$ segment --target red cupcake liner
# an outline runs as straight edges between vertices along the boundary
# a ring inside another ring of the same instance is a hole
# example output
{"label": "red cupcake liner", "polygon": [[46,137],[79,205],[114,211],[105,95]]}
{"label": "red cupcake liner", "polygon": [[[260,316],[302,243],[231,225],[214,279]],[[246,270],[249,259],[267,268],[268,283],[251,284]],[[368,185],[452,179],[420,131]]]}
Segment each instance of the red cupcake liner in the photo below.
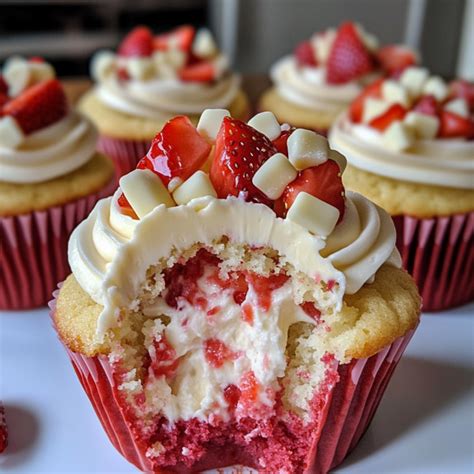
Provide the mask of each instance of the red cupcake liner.
{"label": "red cupcake liner", "polygon": [[8,444],[8,432],[5,415],[5,410],[3,405],[1,401],[0,402],[0,453],[1,453],[7,448]]}
{"label": "red cupcake liner", "polygon": [[116,189],[116,182],[113,178],[110,183],[101,191],[62,205],[21,215],[6,217],[0,217],[0,242],[2,243],[0,289],[0,310],[16,310],[33,308],[46,305],[51,298],[52,293],[57,287],[57,283],[64,280],[70,272],[67,255],[67,247],[70,234],[77,225],[89,215],[98,200],[111,194]]}
{"label": "red cupcake liner", "polygon": [[141,141],[137,140],[131,140],[119,139],[107,136],[101,135],[98,140],[97,149],[101,152],[110,157],[113,161],[115,166],[117,179],[135,169],[138,162],[148,151],[151,144],[151,140],[145,140]]}
{"label": "red cupcake liner", "polygon": [[464,304],[474,299],[474,212],[426,219],[420,219],[408,216],[393,216],[397,232],[397,246],[401,254],[404,268],[412,275],[418,287],[423,300],[423,311],[439,311]]}
{"label": "red cupcake liner", "polygon": [[[404,336],[399,338],[372,357],[361,359],[355,359],[338,367],[338,381],[330,390],[323,407],[317,435],[309,452],[306,473],[323,474],[340,464],[352,449],[353,450],[369,426],[395,368],[413,334],[413,329]],[[106,356],[87,357],[66,348],[74,369],[101,423],[113,445],[125,458],[143,472],[153,472],[153,466],[146,454],[146,447],[135,439],[127,419],[127,415],[121,405],[118,390],[114,383],[112,369]],[[208,458],[199,461],[199,470],[218,468],[245,462],[234,452],[224,448],[218,455],[211,452]],[[50,303],[52,317],[54,322],[55,300]]]}

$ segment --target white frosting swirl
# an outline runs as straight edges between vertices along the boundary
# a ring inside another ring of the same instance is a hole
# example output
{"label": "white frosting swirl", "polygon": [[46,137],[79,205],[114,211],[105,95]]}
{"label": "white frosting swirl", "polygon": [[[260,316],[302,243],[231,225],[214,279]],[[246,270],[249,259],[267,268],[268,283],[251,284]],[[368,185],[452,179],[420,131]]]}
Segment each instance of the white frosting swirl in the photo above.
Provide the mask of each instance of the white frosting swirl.
{"label": "white frosting swirl", "polygon": [[18,148],[13,149],[0,146],[0,181],[15,183],[31,183],[42,182],[72,172],[90,160],[94,153],[98,136],[96,129],[88,119],[76,113],[70,113],[63,120],[29,135]]}
{"label": "white frosting swirl", "polygon": [[384,146],[381,133],[366,125],[354,124],[344,114],[335,123],[331,129],[329,139],[331,146],[346,156],[351,165],[369,172],[395,179],[405,181],[464,189],[474,189],[474,141],[469,141],[462,139],[451,139],[417,140],[409,150],[404,152],[394,152]]}

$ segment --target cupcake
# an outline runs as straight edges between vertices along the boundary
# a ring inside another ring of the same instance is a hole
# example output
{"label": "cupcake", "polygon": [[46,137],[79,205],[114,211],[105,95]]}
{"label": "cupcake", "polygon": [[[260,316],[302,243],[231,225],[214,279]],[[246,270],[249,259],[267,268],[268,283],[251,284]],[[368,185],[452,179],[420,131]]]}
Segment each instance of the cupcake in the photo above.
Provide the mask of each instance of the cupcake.
{"label": "cupcake", "polygon": [[205,29],[197,31],[191,26],[182,26],[168,33],[155,36],[148,28],[141,26],[131,31],[121,43],[116,54],[109,51],[100,51],[94,56],[91,66],[91,74],[97,85],[80,100],[79,108],[98,126],[100,133],[99,150],[113,158],[119,177],[134,169],[138,161],[145,155],[156,132],[174,115],[185,114],[196,124],[200,114],[206,108],[229,108],[235,117],[248,119],[249,104],[246,96],[240,88],[240,77],[229,70],[228,60],[218,49],[210,32]]}
{"label": "cupcake", "polygon": [[38,58],[30,60],[17,57],[7,60],[0,81],[0,238],[2,244],[2,277],[0,285],[0,309],[23,309],[46,305],[59,281],[63,280],[70,271],[67,260],[67,243],[71,232],[77,224],[87,216],[99,199],[111,193],[115,187],[113,180],[114,172],[112,161],[95,151],[98,134],[91,122],[69,108],[62,85],[56,78],[52,67]]}
{"label": "cupcake", "polygon": [[215,109],[204,111],[196,129],[187,117],[172,118],[155,137],[149,152],[136,169],[123,177],[114,196],[103,200],[71,236],[68,253],[72,270],[51,305],[53,321],[80,380],[114,446],[142,471],[188,473],[237,464],[253,467],[264,473],[325,472],[340,463],[365,432],[395,367],[419,321],[420,299],[411,277],[400,268],[394,226],[387,213],[357,193],[344,193],[341,176],[345,158],[329,148],[326,139],[312,131],[280,126],[270,111],[257,115],[247,124]]}
{"label": "cupcake", "polygon": [[424,69],[410,66],[396,79],[379,80],[367,88],[352,104],[348,112],[339,118],[330,132],[331,145],[345,155],[350,163],[343,177],[347,188],[364,195],[392,214],[398,233],[398,247],[401,253],[404,267],[413,275],[422,295],[424,311],[433,311],[445,309],[471,301],[474,296],[472,281],[474,273],[473,231],[474,217],[474,85],[461,80],[446,84],[440,77],[432,76]]}
{"label": "cupcake", "polygon": [[314,34],[310,39],[299,44],[294,51],[293,55],[284,57],[273,66],[270,73],[274,86],[264,93],[260,101],[260,110],[271,110],[281,122],[286,122],[294,126],[312,129],[325,135],[336,118],[359,94],[366,85],[382,74],[393,74],[416,62],[416,54],[404,46],[392,45],[379,48],[377,39],[363,29],[360,25],[350,22],[345,22],[337,30],[329,29],[323,32]]}

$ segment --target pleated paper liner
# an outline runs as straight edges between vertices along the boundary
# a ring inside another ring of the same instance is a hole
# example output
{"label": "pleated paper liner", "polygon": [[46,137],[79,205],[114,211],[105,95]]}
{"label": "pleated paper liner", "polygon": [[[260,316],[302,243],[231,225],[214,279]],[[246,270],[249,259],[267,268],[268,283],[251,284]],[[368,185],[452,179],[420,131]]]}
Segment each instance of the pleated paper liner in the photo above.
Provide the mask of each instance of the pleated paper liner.
{"label": "pleated paper liner", "polygon": [[1,453],[7,448],[8,444],[8,431],[5,414],[5,410],[2,402],[0,400],[0,453]]}
{"label": "pleated paper liner", "polygon": [[[395,368],[413,334],[412,330],[373,356],[365,359],[355,359],[348,363],[338,367],[338,381],[330,388],[322,410],[321,423],[308,456],[307,473],[322,474],[339,465],[355,447],[369,426]],[[147,447],[134,437],[125,411],[120,402],[120,395],[114,383],[111,366],[106,356],[89,357],[73,352],[66,348],[74,369],[100,420],[111,442],[122,455],[139,469],[145,472],[151,472],[154,466],[146,455]],[[200,460],[198,471],[245,463],[233,450],[223,447],[221,453],[210,452],[208,457]],[[55,300],[50,303],[52,317],[54,322]]]}
{"label": "pleated paper liner", "polygon": [[444,310],[464,304],[474,299],[474,212],[450,216],[421,219],[408,216],[397,216],[393,217],[397,232],[397,246],[401,254],[404,268],[412,275],[418,287],[423,300],[423,311],[437,311]]}
{"label": "pleated paper liner", "polygon": [[21,215],[8,217],[0,217],[1,265],[0,288],[0,309],[19,310],[45,306],[51,298],[51,294],[57,287],[57,283],[64,280],[70,272],[67,255],[67,247],[70,234],[77,225],[89,215],[98,200],[111,194],[116,189],[116,182],[113,178],[110,183],[101,191],[62,205]]}

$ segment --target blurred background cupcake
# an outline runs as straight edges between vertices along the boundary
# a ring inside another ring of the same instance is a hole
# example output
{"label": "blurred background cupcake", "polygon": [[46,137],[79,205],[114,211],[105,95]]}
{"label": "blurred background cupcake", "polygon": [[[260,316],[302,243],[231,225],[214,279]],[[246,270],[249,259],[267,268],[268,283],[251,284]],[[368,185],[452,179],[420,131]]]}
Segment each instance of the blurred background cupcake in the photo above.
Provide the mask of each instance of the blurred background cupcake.
{"label": "blurred background cupcake", "polygon": [[366,196],[388,211],[393,216],[398,232],[398,245],[406,269],[414,276],[423,298],[423,310],[428,311],[442,310],[471,301],[474,297],[474,253],[473,240],[474,216],[474,84],[459,79],[448,84],[438,76],[430,76],[426,69],[410,66],[396,79],[382,79],[369,86],[352,104],[348,112],[339,118],[330,131],[330,141],[333,147],[346,155],[349,163],[344,179],[347,187]]}
{"label": "blurred background cupcake", "polygon": [[95,151],[98,134],[93,124],[70,108],[62,85],[55,77],[54,68],[40,58],[25,59],[20,57],[12,57],[4,65],[0,79],[0,239],[2,243],[2,275],[5,279],[0,288],[0,309],[21,309],[35,307],[46,304],[54,288],[69,272],[66,253],[67,240],[73,228],[89,214],[98,199],[107,195],[114,185],[112,161]]}

